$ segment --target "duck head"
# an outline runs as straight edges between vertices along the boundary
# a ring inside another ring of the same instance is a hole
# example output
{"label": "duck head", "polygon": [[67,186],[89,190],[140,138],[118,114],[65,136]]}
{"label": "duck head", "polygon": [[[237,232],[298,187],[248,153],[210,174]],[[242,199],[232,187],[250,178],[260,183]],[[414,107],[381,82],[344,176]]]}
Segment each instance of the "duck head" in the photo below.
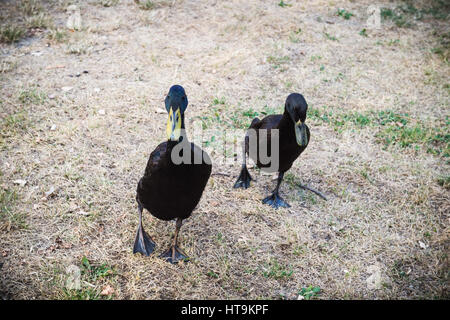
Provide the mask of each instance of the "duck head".
{"label": "duck head", "polygon": [[188,104],[188,100],[185,91],[183,87],[179,85],[173,85],[170,89],[165,99],[165,106],[169,116],[166,129],[167,139],[171,141],[179,141],[181,134],[181,130],[184,129],[184,113],[186,109]]}
{"label": "duck head", "polygon": [[295,93],[291,93],[287,98],[285,104],[285,111],[287,111],[294,124],[294,127],[297,144],[300,146],[306,146],[308,143],[308,138],[306,132],[306,127],[305,123],[307,110],[308,106],[304,98],[301,94]]}

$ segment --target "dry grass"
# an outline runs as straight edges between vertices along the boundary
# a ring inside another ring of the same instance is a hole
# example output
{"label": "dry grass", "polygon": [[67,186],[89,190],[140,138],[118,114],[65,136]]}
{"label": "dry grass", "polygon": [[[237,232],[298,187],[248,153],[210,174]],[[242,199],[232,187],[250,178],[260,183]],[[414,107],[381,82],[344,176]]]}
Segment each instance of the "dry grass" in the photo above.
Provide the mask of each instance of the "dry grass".
{"label": "dry grass", "polygon": [[[113,298],[146,299],[296,299],[300,290],[312,286],[322,288],[316,298],[375,299],[448,298],[449,205],[448,174],[449,65],[444,56],[432,51],[443,44],[442,30],[449,30],[448,21],[428,15],[410,27],[400,27],[391,21],[383,21],[381,29],[371,30],[365,25],[367,8],[372,1],[285,1],[292,6],[279,6],[277,1],[155,1],[155,7],[144,11],[133,1],[84,1],[81,9],[84,25],[80,32],[64,32],[66,18],[65,1],[37,3],[29,0],[22,9],[1,2],[1,25],[23,24],[44,7],[55,27],[13,44],[1,44],[0,159],[0,295],[13,299],[52,298],[107,298],[99,293],[109,284],[114,290]],[[381,124],[362,125],[350,121],[343,125],[311,116],[309,120],[312,136],[310,146],[294,165],[281,189],[293,208],[275,211],[259,201],[275,186],[270,176],[251,171],[258,181],[245,191],[231,189],[240,165],[215,166],[213,170],[231,176],[212,175],[197,210],[182,228],[181,245],[194,260],[186,264],[169,265],[157,257],[169,244],[175,226],[145,215],[145,228],[157,241],[157,253],[147,259],[131,252],[138,220],[134,191],[152,149],[163,140],[166,115],[157,113],[170,86],[178,82],[186,88],[190,103],[187,118],[204,117],[210,129],[225,130],[235,123],[249,123],[252,112],[280,112],[286,96],[294,91],[303,93],[312,109],[331,111],[340,117],[357,112],[363,114],[388,110],[408,115],[408,125],[441,129],[441,141],[434,130],[412,136],[412,144],[402,147],[401,133],[389,144],[380,143],[379,134],[385,132]],[[83,283],[79,291],[66,289],[67,266],[81,267]],[[330,196],[327,202],[296,187],[297,182],[316,187]],[[382,285],[373,289],[366,280],[378,269]],[[353,14],[348,20],[336,14],[341,7]],[[387,1],[380,1],[382,8],[397,5]],[[91,268],[81,262],[86,257]],[[27,180],[23,186],[16,180]]]}

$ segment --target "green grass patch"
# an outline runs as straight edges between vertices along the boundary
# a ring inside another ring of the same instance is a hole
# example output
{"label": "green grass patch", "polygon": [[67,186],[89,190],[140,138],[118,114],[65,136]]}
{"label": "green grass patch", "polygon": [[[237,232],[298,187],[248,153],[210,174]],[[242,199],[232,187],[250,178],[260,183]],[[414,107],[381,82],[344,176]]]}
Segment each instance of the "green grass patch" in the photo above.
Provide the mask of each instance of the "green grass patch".
{"label": "green grass patch", "polygon": [[26,15],[30,16],[39,14],[43,9],[41,4],[40,1],[36,0],[22,0],[18,3],[18,7],[21,12]]}
{"label": "green grass patch", "polygon": [[38,105],[42,104],[46,101],[47,97],[46,93],[36,88],[32,88],[30,89],[26,89],[19,92],[18,100],[22,103],[25,104],[34,104]]}
{"label": "green grass patch", "polygon": [[269,56],[267,59],[267,62],[271,65],[273,69],[277,69],[283,72],[284,71],[288,70],[287,69],[285,65],[290,61],[290,58],[287,56],[277,57],[273,56]]}
{"label": "green grass patch", "polygon": [[[211,129],[223,129],[227,128],[232,129],[244,129],[248,128],[255,117],[259,117],[261,118],[267,115],[279,113],[280,110],[266,105],[259,111],[252,108],[245,109],[237,108],[232,108],[226,101],[224,97],[220,98],[214,98],[214,99],[210,106],[210,112],[208,116],[196,116],[192,119],[199,119],[202,123],[202,130]],[[215,141],[209,140],[208,145]]]}
{"label": "green grass patch", "polygon": [[281,279],[285,279],[291,277],[293,273],[293,271],[291,267],[290,266],[280,265],[275,259],[271,259],[268,263],[266,263],[264,267],[263,276],[267,278]]}
{"label": "green grass patch", "polygon": [[328,40],[336,41],[338,40],[337,37],[331,35],[326,32],[323,33]]}
{"label": "green grass patch", "polygon": [[217,97],[213,99],[212,105],[225,105],[226,102],[225,97],[219,98]]}
{"label": "green grass patch", "polygon": [[100,0],[99,3],[101,6],[108,7],[116,6],[119,2],[119,0]]}
{"label": "green grass patch", "polygon": [[242,111],[236,111],[231,114],[230,118],[232,122],[232,127],[236,128],[240,128],[243,129],[248,128],[252,120],[260,114],[260,113],[250,108],[250,109]]}
{"label": "green grass patch", "polygon": [[417,150],[423,148],[429,153],[446,157],[450,157],[450,136],[448,124],[444,127],[434,126],[420,122],[418,122],[409,126],[399,127],[401,126],[388,126],[380,130],[376,135],[377,141],[383,143],[386,147],[390,145],[397,145],[403,148],[408,148],[413,147]]}
{"label": "green grass patch", "polygon": [[430,51],[442,58],[443,61],[447,63],[449,62],[450,54],[450,31],[442,32],[436,31],[436,29],[433,33],[433,34],[437,39],[437,43],[435,47]]}
{"label": "green grass patch", "polygon": [[105,278],[114,274],[114,272],[113,268],[104,263],[100,265],[92,265],[90,261],[84,256],[81,261],[81,269],[82,275],[85,275],[91,281],[97,281],[98,279]]}
{"label": "green grass patch", "polygon": [[267,105],[266,104],[261,112],[260,110],[261,116],[267,116],[267,115],[280,113],[280,110],[274,107],[271,107]]}
{"label": "green grass patch", "polygon": [[212,278],[216,278],[214,279],[220,278],[218,277],[220,276],[213,271],[211,270],[207,272],[207,276],[211,277]]}
{"label": "green grass patch", "polygon": [[19,112],[14,114],[6,116],[0,123],[0,150],[7,148],[8,144],[8,139],[15,136],[22,135],[27,132],[31,124],[27,116],[24,112]]}
{"label": "green grass patch", "polygon": [[113,295],[102,295],[101,291],[101,287],[110,282],[110,278],[116,275],[116,273],[112,267],[105,263],[101,264],[94,264],[87,259],[84,255],[80,262],[81,280],[80,278],[81,288],[77,289],[71,289],[63,288],[62,291],[65,299],[72,300],[88,300],[111,299]]}
{"label": "green grass patch", "polygon": [[298,36],[301,32],[302,31],[301,28],[298,28],[298,29],[294,31],[289,34],[289,40],[293,43],[298,43],[300,42],[300,38]]}
{"label": "green grass patch", "polygon": [[0,42],[10,44],[17,42],[25,36],[25,31],[22,27],[16,26],[3,26],[1,27],[0,28]]}
{"label": "green grass patch", "polygon": [[139,8],[143,10],[151,10],[155,8],[155,4],[154,1],[149,0],[145,0],[144,2],[139,4]]}
{"label": "green grass patch", "polygon": [[47,29],[53,26],[53,22],[51,18],[47,15],[43,13],[38,13],[40,14],[36,15],[30,17],[26,19],[26,25],[28,28],[32,28]]}
{"label": "green grass patch", "polygon": [[354,17],[354,14],[344,9],[338,9],[337,14],[337,16],[340,16],[347,20],[349,20],[353,15]]}
{"label": "green grass patch", "polygon": [[448,175],[442,175],[444,176],[439,176],[437,179],[438,184],[448,190],[450,189],[450,176]]}
{"label": "green grass patch", "polygon": [[50,29],[47,35],[47,38],[52,41],[59,43],[65,42],[68,38],[68,34],[65,30],[56,28],[52,28],[54,29]]}
{"label": "green grass patch", "polygon": [[282,0],[282,1],[279,2],[278,5],[279,6],[283,8],[287,7],[291,7],[292,5],[288,3],[287,3]]}
{"label": "green grass patch", "polygon": [[0,189],[0,213],[1,229],[8,229],[6,230],[15,229],[23,229],[28,227],[25,220],[26,216],[24,213],[19,213],[14,210],[16,203],[18,199],[18,195],[15,190],[5,189],[6,190]]}
{"label": "green grass patch", "polygon": [[370,127],[379,129],[373,130],[377,142],[383,144],[387,147],[391,145],[396,145],[402,148],[409,148],[424,149],[426,152],[446,157],[450,156],[450,133],[449,135],[450,123],[448,116],[444,123],[432,124],[427,122],[414,120],[407,113],[398,113],[391,110],[381,111],[353,112],[337,112],[324,106],[322,110],[314,108],[308,109],[308,118],[313,121],[325,123],[333,127],[335,131],[341,132],[344,130]]}
{"label": "green grass patch", "polygon": [[6,116],[3,121],[2,128],[2,133],[10,132],[14,132],[26,130],[26,129],[28,125],[28,120],[24,112],[20,112],[18,113]]}
{"label": "green grass patch", "polygon": [[310,300],[316,297],[320,294],[321,290],[320,287],[318,287],[308,286],[307,288],[303,288],[299,290],[298,294],[304,297],[305,300]]}
{"label": "green grass patch", "polygon": [[94,288],[73,289],[70,290],[65,288],[63,290],[64,298],[67,300],[99,300],[101,297],[99,291]]}
{"label": "green grass patch", "polygon": [[396,6],[395,8],[391,8],[383,7],[380,12],[382,20],[390,20],[394,22],[396,26],[401,27],[410,27],[414,26],[414,22],[421,20],[426,16],[431,16],[436,19],[446,20],[450,12],[450,2],[446,0],[437,0],[429,1],[425,7],[420,8],[416,7],[414,1],[408,0],[410,1],[405,1],[400,5]]}

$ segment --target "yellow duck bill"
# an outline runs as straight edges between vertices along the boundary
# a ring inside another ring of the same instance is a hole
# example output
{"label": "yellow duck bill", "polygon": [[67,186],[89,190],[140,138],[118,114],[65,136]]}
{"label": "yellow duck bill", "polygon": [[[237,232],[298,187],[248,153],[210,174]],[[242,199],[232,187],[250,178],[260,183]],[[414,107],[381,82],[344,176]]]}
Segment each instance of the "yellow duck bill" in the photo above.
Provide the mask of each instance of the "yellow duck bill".
{"label": "yellow duck bill", "polygon": [[308,140],[306,132],[306,125],[302,122],[299,119],[295,125],[295,132],[297,144],[300,146],[305,146],[308,144]]}
{"label": "yellow duck bill", "polygon": [[174,113],[172,106],[169,111],[169,117],[167,123],[166,129],[167,139],[173,141],[178,141],[180,137],[181,131],[182,121],[180,111],[179,109],[176,109]]}

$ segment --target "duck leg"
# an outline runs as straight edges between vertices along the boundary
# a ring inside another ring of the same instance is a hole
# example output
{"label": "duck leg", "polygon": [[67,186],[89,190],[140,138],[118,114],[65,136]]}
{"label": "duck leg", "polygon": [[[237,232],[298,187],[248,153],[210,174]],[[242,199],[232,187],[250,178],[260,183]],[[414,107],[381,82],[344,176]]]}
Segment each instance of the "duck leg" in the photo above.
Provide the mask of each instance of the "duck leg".
{"label": "duck leg", "polygon": [[238,178],[235,183],[233,188],[240,188],[247,189],[250,185],[250,181],[253,180],[249,172],[248,171],[246,164],[246,156],[248,152],[248,143],[249,139],[246,135],[243,153],[243,160],[241,172]]}
{"label": "duck leg", "polygon": [[154,250],[156,245],[154,241],[152,239],[144,230],[142,224],[142,215],[143,207],[138,201],[139,220],[139,224],[137,233],[133,249],[134,254],[138,252],[144,255],[149,256]]}
{"label": "duck leg", "polygon": [[233,188],[240,188],[247,189],[250,185],[250,181],[253,180],[246,166],[246,164],[243,164],[242,167],[241,172],[236,182],[235,183]]}
{"label": "duck leg", "polygon": [[178,218],[176,222],[176,228],[175,233],[171,247],[165,252],[164,253],[160,255],[160,257],[165,259],[169,262],[173,264],[175,264],[179,261],[181,260],[188,261],[189,257],[178,247],[178,234],[180,229],[182,225],[182,219]]}
{"label": "duck leg", "polygon": [[272,194],[261,201],[265,204],[268,204],[276,209],[280,207],[282,207],[287,208],[291,206],[280,196],[279,195],[279,188],[283,178],[284,174],[284,172],[280,172],[278,176],[277,183],[277,185]]}

